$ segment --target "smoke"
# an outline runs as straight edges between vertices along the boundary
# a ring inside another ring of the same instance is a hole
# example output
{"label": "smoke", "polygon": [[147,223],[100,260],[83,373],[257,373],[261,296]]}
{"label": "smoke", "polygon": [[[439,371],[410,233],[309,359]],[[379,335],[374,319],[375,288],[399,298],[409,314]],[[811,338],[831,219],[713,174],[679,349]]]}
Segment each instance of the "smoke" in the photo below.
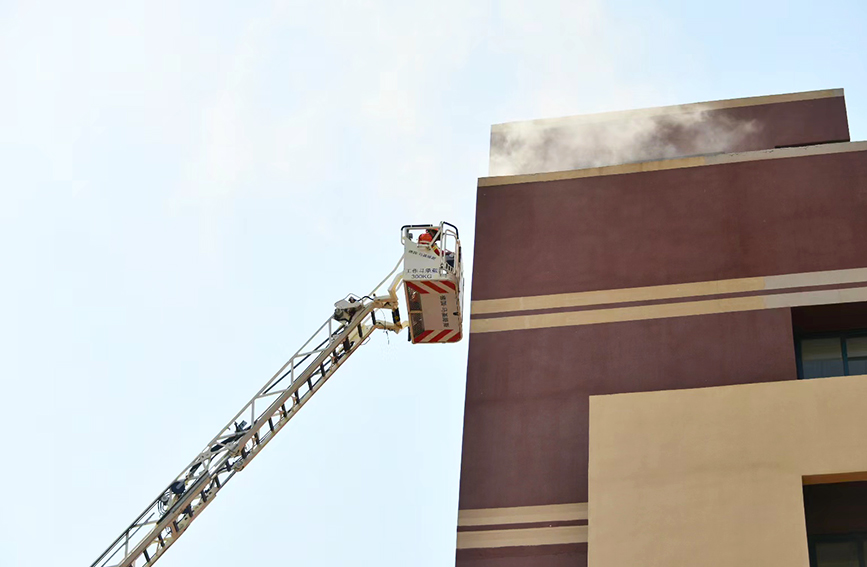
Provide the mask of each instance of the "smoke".
{"label": "smoke", "polygon": [[496,176],[562,171],[705,154],[726,153],[759,148],[756,143],[761,129],[757,121],[736,118],[724,111],[698,106],[684,111],[664,114],[637,111],[592,117],[578,117],[559,120],[513,123],[497,126],[492,129],[489,175]]}

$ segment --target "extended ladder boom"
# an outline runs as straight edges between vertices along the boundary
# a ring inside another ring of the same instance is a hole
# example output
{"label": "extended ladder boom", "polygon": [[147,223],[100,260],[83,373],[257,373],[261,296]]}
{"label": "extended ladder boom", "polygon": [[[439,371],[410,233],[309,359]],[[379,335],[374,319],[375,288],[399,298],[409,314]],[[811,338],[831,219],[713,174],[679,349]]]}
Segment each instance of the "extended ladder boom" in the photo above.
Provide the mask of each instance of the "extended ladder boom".
{"label": "extended ladder boom", "polygon": [[[364,296],[327,320],[313,335],[229,422],[193,460],[92,565],[92,567],[142,567],[152,565],[183,533],[234,475],[243,469],[317,391],[351,354],[377,329],[399,332],[403,326],[400,320],[396,290],[401,278],[400,272],[393,280],[385,296]],[[377,288],[381,287],[400,266],[401,262]]]}

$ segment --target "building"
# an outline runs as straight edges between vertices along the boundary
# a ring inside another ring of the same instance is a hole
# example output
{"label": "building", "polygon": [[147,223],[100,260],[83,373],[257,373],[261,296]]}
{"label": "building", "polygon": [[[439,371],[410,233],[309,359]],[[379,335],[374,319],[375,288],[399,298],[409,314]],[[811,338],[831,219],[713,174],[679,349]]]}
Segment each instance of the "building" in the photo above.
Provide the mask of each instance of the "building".
{"label": "building", "polygon": [[829,90],[495,126],[492,130],[491,177],[479,179],[456,561],[459,567],[683,567],[726,565],[867,567],[867,331],[867,142],[850,142],[843,90]]}

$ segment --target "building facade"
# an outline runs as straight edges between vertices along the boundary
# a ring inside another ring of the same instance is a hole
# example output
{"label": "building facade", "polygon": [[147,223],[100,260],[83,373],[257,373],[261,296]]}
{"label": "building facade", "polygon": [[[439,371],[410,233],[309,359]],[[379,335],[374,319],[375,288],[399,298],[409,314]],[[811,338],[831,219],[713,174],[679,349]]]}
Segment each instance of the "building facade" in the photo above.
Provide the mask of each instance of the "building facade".
{"label": "building facade", "polygon": [[458,567],[609,567],[726,565],[867,567],[867,192],[867,142],[850,142],[843,91],[829,90],[495,126],[492,130],[491,177],[479,179],[456,559]]}

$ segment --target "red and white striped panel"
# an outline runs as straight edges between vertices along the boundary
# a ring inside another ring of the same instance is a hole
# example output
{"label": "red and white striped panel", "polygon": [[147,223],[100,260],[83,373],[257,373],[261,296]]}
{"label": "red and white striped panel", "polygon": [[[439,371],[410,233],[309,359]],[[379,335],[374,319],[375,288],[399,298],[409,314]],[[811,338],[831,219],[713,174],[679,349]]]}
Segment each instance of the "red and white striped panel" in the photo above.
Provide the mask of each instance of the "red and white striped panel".
{"label": "red and white striped panel", "polygon": [[437,331],[428,330],[421,333],[416,337],[414,338],[413,343],[441,343],[456,342],[460,340],[462,336],[460,330],[446,329],[447,330]]}
{"label": "red and white striped panel", "polygon": [[434,281],[422,280],[417,280],[413,281],[406,281],[405,283],[408,287],[417,291],[422,294],[434,293],[443,294],[457,291],[456,290],[456,284],[447,280]]}

